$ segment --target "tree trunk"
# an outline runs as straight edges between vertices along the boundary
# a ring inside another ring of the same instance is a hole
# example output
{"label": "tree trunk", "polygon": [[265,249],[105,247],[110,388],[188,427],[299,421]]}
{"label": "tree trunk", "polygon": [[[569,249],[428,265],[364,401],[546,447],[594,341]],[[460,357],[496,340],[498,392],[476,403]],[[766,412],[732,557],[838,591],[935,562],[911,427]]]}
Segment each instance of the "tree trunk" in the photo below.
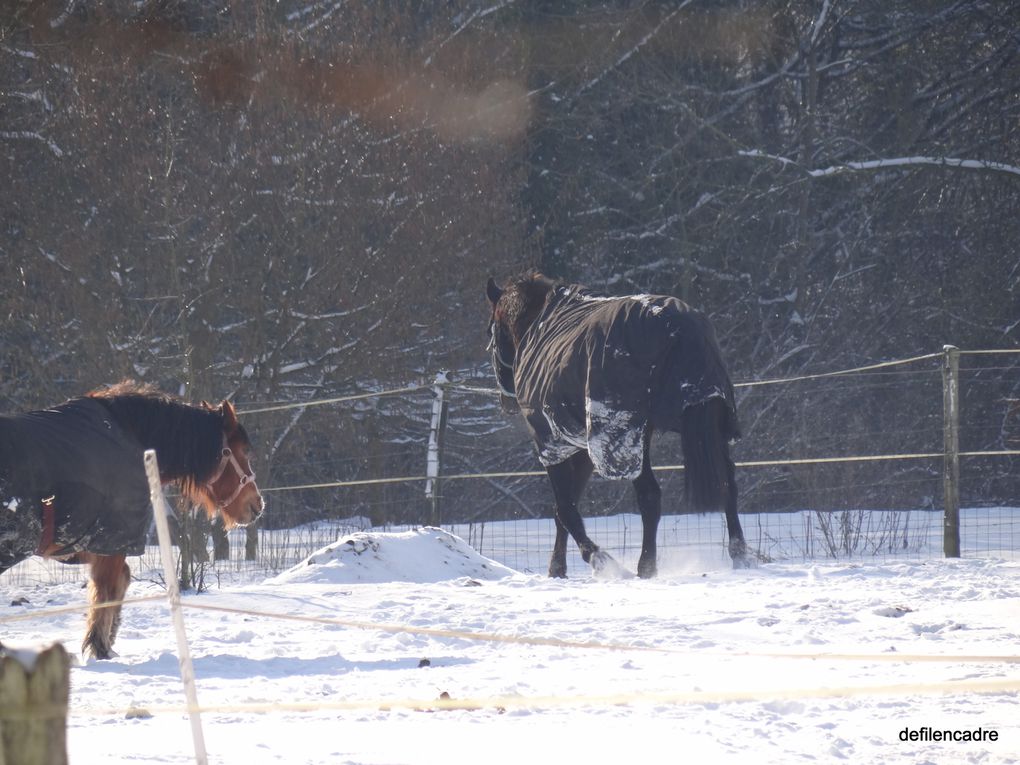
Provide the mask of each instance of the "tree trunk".
{"label": "tree trunk", "polygon": [[253,523],[246,527],[245,552],[245,560],[250,561],[257,560],[258,538],[258,525]]}
{"label": "tree trunk", "polygon": [[230,559],[230,547],[228,535],[223,522],[222,517],[218,516],[212,523],[213,555],[215,561]]}

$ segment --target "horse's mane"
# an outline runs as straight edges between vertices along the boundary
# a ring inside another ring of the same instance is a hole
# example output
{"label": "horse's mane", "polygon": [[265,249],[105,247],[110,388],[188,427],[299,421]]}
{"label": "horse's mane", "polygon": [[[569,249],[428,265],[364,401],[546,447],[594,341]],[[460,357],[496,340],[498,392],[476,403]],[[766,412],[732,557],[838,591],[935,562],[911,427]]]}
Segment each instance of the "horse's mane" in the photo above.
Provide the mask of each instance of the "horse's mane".
{"label": "horse's mane", "polygon": [[526,303],[530,304],[538,300],[544,301],[549,292],[559,283],[534,268],[529,270],[510,279],[506,287],[507,291],[520,295]]}
{"label": "horse's mane", "polygon": [[183,403],[177,397],[163,391],[152,384],[139,382],[132,379],[126,379],[117,383],[101,387],[88,392],[85,396],[98,399],[113,399],[123,397],[136,397],[144,399],[169,403]]}
{"label": "horse's mane", "polygon": [[91,391],[86,396],[103,404],[121,427],[130,433],[146,448],[156,448],[162,474],[180,481],[182,491],[194,500],[203,502],[207,499],[197,487],[217,468],[223,443],[223,415],[219,409],[209,409],[188,404],[150,384],[127,380]]}
{"label": "horse's mane", "polygon": [[495,311],[495,318],[505,324],[514,336],[515,345],[519,343],[525,331],[538,316],[549,294],[558,283],[533,268],[516,277],[511,278],[505,287],[503,294]]}

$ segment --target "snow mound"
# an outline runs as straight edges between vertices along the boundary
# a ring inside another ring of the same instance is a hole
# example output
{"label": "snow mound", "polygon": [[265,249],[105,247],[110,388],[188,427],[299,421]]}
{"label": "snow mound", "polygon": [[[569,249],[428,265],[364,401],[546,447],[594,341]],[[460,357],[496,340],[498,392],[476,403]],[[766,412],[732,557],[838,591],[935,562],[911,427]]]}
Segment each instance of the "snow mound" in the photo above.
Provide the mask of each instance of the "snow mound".
{"label": "snow mound", "polygon": [[268,580],[268,584],[313,583],[330,584],[404,582],[433,583],[462,578],[496,580],[515,575],[515,571],[497,562],[480,555],[462,539],[439,528],[426,527],[397,533],[373,532],[356,532],[342,537],[335,542],[319,550],[292,568]]}

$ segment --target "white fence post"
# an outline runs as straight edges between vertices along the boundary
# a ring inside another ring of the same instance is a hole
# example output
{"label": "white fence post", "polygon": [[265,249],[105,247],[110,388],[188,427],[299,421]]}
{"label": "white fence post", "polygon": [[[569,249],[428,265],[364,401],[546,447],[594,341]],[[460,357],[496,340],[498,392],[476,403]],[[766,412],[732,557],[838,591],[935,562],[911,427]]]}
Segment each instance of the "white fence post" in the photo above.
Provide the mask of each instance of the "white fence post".
{"label": "white fence post", "polygon": [[437,527],[441,525],[440,480],[442,452],[448,411],[448,403],[445,396],[446,386],[449,380],[446,372],[438,372],[433,389],[434,393],[427,456],[425,495],[431,502],[430,525]]}
{"label": "white fence post", "polygon": [[960,536],[959,497],[959,348],[947,344],[944,348],[942,368],[943,381],[944,449],[943,480],[944,502],[944,556],[957,558],[961,556]]}
{"label": "white fence post", "polygon": [[180,604],[180,595],[175,564],[173,560],[166,505],[160,480],[156,452],[150,449],[144,452],[144,462],[150,489],[150,499],[152,504],[171,613],[178,643],[180,671],[188,707],[195,752],[195,760],[198,765],[207,765],[208,761],[205,745],[195,683],[194,671]]}

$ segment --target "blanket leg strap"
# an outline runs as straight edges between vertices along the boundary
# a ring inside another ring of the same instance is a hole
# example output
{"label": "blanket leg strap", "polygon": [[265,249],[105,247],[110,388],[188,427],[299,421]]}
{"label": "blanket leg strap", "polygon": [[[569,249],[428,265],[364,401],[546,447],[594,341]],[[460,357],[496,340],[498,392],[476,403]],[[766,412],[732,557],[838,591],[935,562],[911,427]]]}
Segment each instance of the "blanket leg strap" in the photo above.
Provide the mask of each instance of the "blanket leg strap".
{"label": "blanket leg strap", "polygon": [[51,496],[46,498],[42,499],[42,532],[36,554],[40,555],[44,555],[46,550],[50,548],[54,542],[55,530],[55,517],[54,502],[55,496]]}

